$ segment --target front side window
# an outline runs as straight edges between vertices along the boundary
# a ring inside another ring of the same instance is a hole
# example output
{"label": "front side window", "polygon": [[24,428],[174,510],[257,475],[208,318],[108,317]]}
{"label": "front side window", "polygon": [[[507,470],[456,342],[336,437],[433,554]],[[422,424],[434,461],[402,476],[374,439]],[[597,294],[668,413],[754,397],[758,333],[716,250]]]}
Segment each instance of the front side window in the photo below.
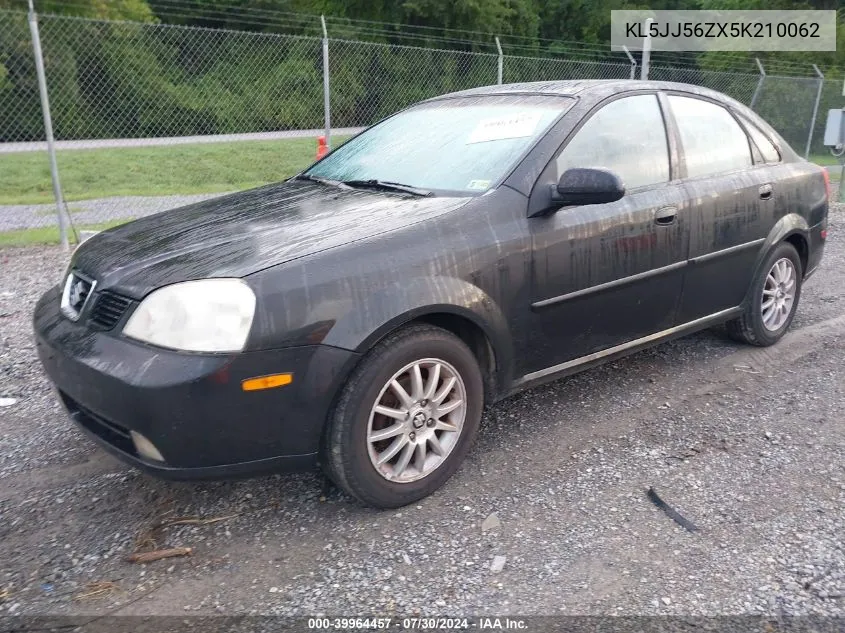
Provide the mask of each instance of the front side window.
{"label": "front side window", "polygon": [[588,119],[562,151],[557,160],[557,173],[558,179],[565,170],[574,167],[595,167],[608,169],[619,175],[627,189],[667,182],[669,178],[669,156],[666,132],[657,96],[650,94],[627,97],[616,100],[603,107]]}
{"label": "front side window", "polygon": [[350,140],[305,173],[311,176],[337,181],[359,181],[374,180],[404,184],[433,191],[473,194],[483,193],[508,173],[527,149],[541,136],[558,117],[571,107],[573,99],[565,97],[522,96],[490,96],[449,99],[419,105],[389,118]]}
{"label": "front side window", "polygon": [[678,126],[687,168],[687,176],[691,178],[721,174],[750,167],[752,163],[752,156],[747,136],[735,119],[724,107],[696,98],[670,95],[668,99]]}

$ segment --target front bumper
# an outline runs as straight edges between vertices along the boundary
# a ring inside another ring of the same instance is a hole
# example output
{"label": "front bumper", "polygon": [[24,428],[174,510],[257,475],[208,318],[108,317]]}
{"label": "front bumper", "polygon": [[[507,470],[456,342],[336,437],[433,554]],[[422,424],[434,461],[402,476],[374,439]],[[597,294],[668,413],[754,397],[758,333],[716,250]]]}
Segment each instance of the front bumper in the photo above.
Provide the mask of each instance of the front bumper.
{"label": "front bumper", "polygon": [[[116,457],[156,475],[172,479],[216,479],[286,470],[300,470],[314,467],[324,423],[336,393],[356,360],[354,352],[321,345],[234,354],[201,354],[170,351],[130,341],[116,332],[96,331],[60,316],[58,289],[46,293],[35,307],[34,322],[37,350],[45,370],[70,415],[79,427]],[[247,378],[286,372],[293,373],[293,383],[282,387],[244,393],[240,383]],[[139,456],[128,432],[136,431],[152,442],[164,458],[164,463]]]}

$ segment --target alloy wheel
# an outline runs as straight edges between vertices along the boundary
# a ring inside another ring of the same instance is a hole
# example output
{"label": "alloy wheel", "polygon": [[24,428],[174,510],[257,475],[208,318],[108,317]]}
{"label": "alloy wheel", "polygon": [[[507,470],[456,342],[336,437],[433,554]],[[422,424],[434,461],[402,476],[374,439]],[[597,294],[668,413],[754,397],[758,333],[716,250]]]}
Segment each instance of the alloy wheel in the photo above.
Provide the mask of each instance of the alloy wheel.
{"label": "alloy wheel", "polygon": [[393,375],[382,388],[370,413],[367,437],[368,452],[372,464],[380,475],[391,482],[408,483],[424,478],[444,463],[457,444],[463,428],[467,410],[466,388],[462,377],[452,365],[440,359],[426,358],[408,364]]}
{"label": "alloy wheel", "polygon": [[761,313],[764,327],[770,331],[777,331],[786,323],[792,310],[795,299],[795,294],[797,279],[797,274],[793,262],[788,258],[781,258],[775,262],[767,275],[762,293]]}

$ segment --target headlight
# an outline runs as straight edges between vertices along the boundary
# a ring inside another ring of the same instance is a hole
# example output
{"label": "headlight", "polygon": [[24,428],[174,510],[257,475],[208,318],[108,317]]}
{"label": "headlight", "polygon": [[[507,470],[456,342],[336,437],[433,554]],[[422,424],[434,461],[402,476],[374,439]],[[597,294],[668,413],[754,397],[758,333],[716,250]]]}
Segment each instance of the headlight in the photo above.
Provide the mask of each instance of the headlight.
{"label": "headlight", "polygon": [[255,310],[256,299],[254,293],[246,283],[239,279],[224,278],[183,282],[164,287],[153,292],[144,299],[130,317],[123,331],[126,336],[158,346],[187,351],[208,352],[229,352],[242,350],[250,330]]}

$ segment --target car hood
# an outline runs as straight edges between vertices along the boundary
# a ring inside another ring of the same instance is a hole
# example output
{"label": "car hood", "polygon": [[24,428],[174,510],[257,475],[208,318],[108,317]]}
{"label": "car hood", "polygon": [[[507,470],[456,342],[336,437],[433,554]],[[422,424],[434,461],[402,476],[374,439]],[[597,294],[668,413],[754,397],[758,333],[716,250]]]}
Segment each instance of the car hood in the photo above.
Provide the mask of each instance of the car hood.
{"label": "car hood", "polygon": [[288,181],[205,201],[144,218],[100,233],[79,247],[73,256],[73,267],[96,279],[99,289],[110,289],[138,300],[157,287],[177,282],[210,277],[241,277],[271,266],[423,221],[462,206],[471,198],[421,198],[398,194],[348,189],[304,181]]}

